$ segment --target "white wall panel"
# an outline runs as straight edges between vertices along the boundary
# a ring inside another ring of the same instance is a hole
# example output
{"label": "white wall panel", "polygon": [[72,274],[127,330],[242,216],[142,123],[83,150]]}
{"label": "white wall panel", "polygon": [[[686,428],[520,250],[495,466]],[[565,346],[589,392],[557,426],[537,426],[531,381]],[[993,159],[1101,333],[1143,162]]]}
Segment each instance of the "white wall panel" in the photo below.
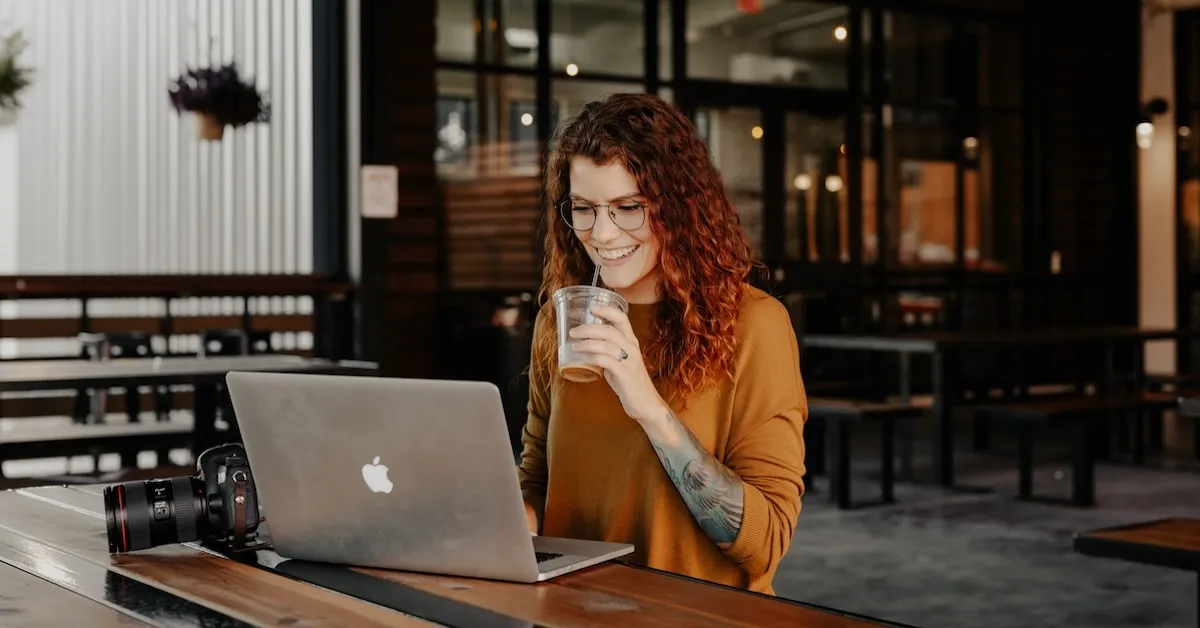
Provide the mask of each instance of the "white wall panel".
{"label": "white wall panel", "polygon": [[[0,34],[21,28],[30,44],[22,60],[36,70],[14,129],[19,138],[16,221],[15,272],[35,274],[302,273],[312,272],[312,5],[307,0],[0,0]],[[197,140],[193,115],[174,112],[166,94],[170,80],[189,67],[232,61],[267,94],[272,108],[272,122],[227,130],[221,143]],[[175,314],[240,313],[240,300],[224,299],[180,303]],[[161,303],[94,303],[92,315],[161,314]],[[255,311],[308,312],[312,307],[306,298],[254,302]],[[21,303],[21,315],[71,315],[68,304]]]}
{"label": "white wall panel", "polygon": [[[37,71],[16,125],[20,138],[19,272],[28,273],[283,273],[312,271],[311,2],[289,0],[0,0],[0,32],[21,28],[30,42],[23,60]],[[223,142],[198,141],[193,116],[176,114],[167,100],[168,81],[186,68],[232,60],[268,94],[274,115],[271,123],[227,130]]]}

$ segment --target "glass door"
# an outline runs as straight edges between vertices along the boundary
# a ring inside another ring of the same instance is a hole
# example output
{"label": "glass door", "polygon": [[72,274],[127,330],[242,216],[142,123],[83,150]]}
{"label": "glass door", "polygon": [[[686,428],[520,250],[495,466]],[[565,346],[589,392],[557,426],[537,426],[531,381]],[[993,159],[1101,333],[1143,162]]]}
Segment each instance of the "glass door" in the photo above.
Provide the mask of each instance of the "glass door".
{"label": "glass door", "polygon": [[694,120],[711,153],[715,164],[722,175],[727,195],[737,211],[744,231],[756,256],[761,258],[764,254],[763,243],[763,170],[764,158],[763,141],[764,133],[762,109],[751,107],[732,107],[698,107]]}
{"label": "glass door", "polygon": [[848,177],[846,146],[844,142],[844,121],[842,117],[817,116],[807,112],[787,112],[784,117],[783,172],[785,235],[784,259],[799,262],[845,263],[850,261],[849,206],[846,182]]}
{"label": "glass door", "polygon": [[786,277],[796,265],[844,265],[853,258],[850,171],[845,142],[845,102],[835,94],[761,86],[726,86],[711,90],[699,89],[694,121],[703,136],[724,179],[728,195],[737,210],[756,256],[774,269],[776,275]]}
{"label": "glass door", "polygon": [[861,300],[853,276],[862,252],[853,244],[862,242],[862,204],[852,202],[863,186],[853,183],[856,175],[861,181],[861,169],[852,167],[846,144],[846,106],[844,94],[767,86],[725,86],[707,91],[701,86],[693,119],[710,150],[756,257],[771,269],[771,289],[788,305],[798,329],[816,332],[832,332],[859,316]]}

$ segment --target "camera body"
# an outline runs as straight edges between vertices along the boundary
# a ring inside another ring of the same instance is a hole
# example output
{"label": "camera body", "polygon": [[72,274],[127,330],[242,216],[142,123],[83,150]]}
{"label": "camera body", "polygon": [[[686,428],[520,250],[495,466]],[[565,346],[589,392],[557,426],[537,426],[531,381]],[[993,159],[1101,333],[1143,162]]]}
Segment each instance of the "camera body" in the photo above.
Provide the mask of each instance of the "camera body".
{"label": "camera body", "polygon": [[170,544],[196,541],[229,543],[234,549],[242,548],[254,535],[262,521],[252,474],[244,448],[237,442],[211,448],[201,453],[197,460],[197,475],[145,481],[128,482],[105,487],[103,493],[110,554],[125,553]]}
{"label": "camera body", "polygon": [[200,479],[204,482],[208,505],[209,525],[215,536],[211,540],[232,539],[235,545],[242,545],[249,534],[255,532],[260,522],[257,494],[254,488],[253,477],[244,448],[239,444],[226,444],[209,449],[202,453],[197,462]]}

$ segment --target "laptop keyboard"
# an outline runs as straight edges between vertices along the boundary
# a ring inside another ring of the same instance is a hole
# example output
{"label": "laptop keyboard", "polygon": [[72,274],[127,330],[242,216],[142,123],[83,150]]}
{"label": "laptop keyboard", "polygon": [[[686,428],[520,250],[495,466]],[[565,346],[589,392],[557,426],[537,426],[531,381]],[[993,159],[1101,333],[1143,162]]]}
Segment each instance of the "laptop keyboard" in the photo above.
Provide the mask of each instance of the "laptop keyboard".
{"label": "laptop keyboard", "polygon": [[540,563],[555,559],[564,555],[560,553],[542,552],[535,552],[536,561]]}

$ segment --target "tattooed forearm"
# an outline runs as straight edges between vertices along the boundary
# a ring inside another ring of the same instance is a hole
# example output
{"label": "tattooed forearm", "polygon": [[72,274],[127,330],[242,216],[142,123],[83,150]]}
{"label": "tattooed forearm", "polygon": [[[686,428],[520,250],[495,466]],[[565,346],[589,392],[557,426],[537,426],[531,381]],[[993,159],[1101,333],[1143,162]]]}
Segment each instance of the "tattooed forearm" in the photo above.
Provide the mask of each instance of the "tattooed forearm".
{"label": "tattooed forearm", "polygon": [[743,485],[740,478],[712,456],[673,412],[668,412],[668,417],[659,424],[646,427],[647,435],[664,469],[700,527],[712,541],[722,548],[728,548],[737,536],[741,526],[743,513]]}

